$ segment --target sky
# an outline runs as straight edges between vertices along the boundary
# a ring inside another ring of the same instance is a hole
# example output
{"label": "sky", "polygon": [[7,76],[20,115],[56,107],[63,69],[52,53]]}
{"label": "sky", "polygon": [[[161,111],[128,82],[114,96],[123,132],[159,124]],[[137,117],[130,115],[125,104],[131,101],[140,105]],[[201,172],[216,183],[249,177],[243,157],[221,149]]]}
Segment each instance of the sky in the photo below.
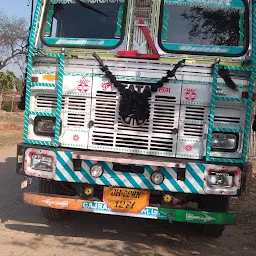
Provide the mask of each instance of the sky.
{"label": "sky", "polygon": [[30,7],[27,6],[27,1],[29,0],[0,0],[0,9],[4,10],[5,13],[9,16],[23,17],[27,19],[29,22],[30,12]]}
{"label": "sky", "polygon": [[[29,25],[30,18],[30,14],[31,6],[27,7],[27,1],[29,0],[0,0],[0,10],[7,14],[10,17],[21,17],[26,19]],[[15,72],[16,75],[20,75],[22,73],[18,70],[20,69],[11,64],[12,65],[7,66],[7,69]]]}

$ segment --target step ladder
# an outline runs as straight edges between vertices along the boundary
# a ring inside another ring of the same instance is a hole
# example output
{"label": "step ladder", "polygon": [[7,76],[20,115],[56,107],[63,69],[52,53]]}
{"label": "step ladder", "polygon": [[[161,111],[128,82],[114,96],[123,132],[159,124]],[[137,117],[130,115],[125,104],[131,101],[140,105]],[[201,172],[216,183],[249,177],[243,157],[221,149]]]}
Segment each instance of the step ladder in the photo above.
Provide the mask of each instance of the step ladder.
{"label": "step ladder", "polygon": [[[63,80],[64,74],[64,69],[65,57],[63,53],[58,54],[48,53],[31,53],[28,58],[28,70],[27,74],[26,93],[25,107],[24,120],[24,133],[23,140],[25,143],[41,145],[59,147],[59,138],[61,126],[61,119],[62,97]],[[57,73],[58,77],[58,81],[55,83],[40,83],[31,81],[32,75],[32,62],[34,56],[41,56],[41,55],[54,58],[59,59],[59,70]],[[31,89],[36,86],[51,87],[57,89],[57,101],[56,108],[55,112],[36,112],[30,110],[30,105]],[[29,127],[29,120],[31,115],[39,116],[54,117],[56,123],[54,140],[48,142],[44,141],[28,139]]]}
{"label": "step ladder", "polygon": [[[225,69],[235,71],[244,71],[250,73],[250,79],[248,91],[248,99],[240,98],[235,98],[223,96],[218,96],[216,92],[218,84],[218,76],[219,78],[218,72],[220,68],[224,67],[220,65],[215,65],[214,72],[212,88],[212,95],[210,107],[210,117],[209,121],[207,141],[206,156],[206,162],[214,162],[237,163],[245,163],[246,161],[247,151],[249,142],[251,126],[252,99],[253,95],[254,87],[254,82],[256,70],[255,68],[240,67],[228,66],[224,66]],[[216,101],[229,102],[236,102],[240,103],[245,102],[247,105],[244,127],[242,129],[224,128],[219,128],[214,126],[214,121],[216,105]],[[242,146],[242,157],[238,159],[237,158],[211,157],[212,139],[213,132],[220,132],[229,133],[227,132],[233,133],[244,134]]]}

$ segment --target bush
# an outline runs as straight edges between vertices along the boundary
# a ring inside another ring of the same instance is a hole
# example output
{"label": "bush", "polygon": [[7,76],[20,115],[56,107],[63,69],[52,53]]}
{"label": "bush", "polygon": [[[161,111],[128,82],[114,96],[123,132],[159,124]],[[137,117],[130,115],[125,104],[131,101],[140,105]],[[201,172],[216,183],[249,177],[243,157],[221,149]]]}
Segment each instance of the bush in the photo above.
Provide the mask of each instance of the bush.
{"label": "bush", "polygon": [[13,111],[13,112],[17,111],[17,102],[14,102],[13,105],[13,110],[12,107],[12,102],[10,101],[6,102],[2,102],[2,107],[0,108],[4,111],[9,112]]}

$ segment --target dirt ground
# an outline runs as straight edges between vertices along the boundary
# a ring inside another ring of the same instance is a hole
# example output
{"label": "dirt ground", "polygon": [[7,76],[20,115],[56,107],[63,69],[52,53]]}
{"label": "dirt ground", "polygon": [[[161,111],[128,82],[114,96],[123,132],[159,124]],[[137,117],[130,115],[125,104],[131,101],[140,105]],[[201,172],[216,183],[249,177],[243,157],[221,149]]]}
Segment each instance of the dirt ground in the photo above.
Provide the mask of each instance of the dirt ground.
{"label": "dirt ground", "polygon": [[0,109],[0,147],[16,145],[18,142],[22,140],[23,128],[23,113],[21,112],[17,112],[13,113],[2,111]]}
{"label": "dirt ground", "polygon": [[[216,239],[205,237],[195,232],[195,226],[184,224],[170,224],[166,221],[148,220],[133,218],[74,212],[70,216],[69,220],[55,223],[44,220],[38,207],[27,205],[23,202],[20,187],[21,177],[15,173],[15,161],[16,149],[15,144],[22,139],[22,114],[0,115],[0,222],[0,256],[66,256],[70,255],[80,256],[95,255],[103,256],[107,255],[134,256],[188,256],[192,255],[211,256],[245,256],[256,255],[256,178],[254,178],[250,190],[245,196],[238,199],[232,199],[231,210],[238,212],[238,221],[237,225],[226,227],[222,237]],[[27,191],[37,191],[37,180],[35,179]]]}

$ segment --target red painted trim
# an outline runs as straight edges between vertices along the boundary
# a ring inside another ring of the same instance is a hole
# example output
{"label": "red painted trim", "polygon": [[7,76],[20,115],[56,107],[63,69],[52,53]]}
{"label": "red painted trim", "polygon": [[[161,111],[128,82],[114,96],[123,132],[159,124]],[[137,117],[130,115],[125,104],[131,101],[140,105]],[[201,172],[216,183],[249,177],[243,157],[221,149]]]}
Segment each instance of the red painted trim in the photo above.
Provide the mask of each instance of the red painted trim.
{"label": "red painted trim", "polygon": [[[154,41],[153,41],[151,36],[148,30],[145,26],[140,26],[140,27],[146,38],[151,48],[152,49],[154,54],[159,56],[160,59],[160,56],[155,46]],[[139,18],[138,23],[143,25],[145,24],[143,20],[141,18],[140,20]]]}

